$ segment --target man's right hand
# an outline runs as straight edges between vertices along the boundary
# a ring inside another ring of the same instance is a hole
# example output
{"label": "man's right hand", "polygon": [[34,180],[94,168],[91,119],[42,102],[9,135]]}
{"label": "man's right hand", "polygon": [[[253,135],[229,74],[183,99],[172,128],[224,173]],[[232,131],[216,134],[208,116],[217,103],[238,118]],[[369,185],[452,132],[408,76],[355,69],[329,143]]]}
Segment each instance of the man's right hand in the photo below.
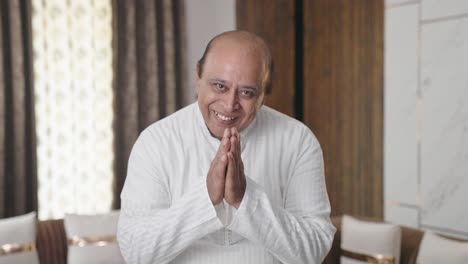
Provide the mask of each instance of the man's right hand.
{"label": "man's right hand", "polygon": [[209,195],[213,205],[216,205],[222,201],[224,197],[227,163],[228,165],[228,159],[227,154],[229,151],[231,143],[230,144],[231,130],[226,128],[218,150],[212,162],[208,173],[207,180],[207,186]]}

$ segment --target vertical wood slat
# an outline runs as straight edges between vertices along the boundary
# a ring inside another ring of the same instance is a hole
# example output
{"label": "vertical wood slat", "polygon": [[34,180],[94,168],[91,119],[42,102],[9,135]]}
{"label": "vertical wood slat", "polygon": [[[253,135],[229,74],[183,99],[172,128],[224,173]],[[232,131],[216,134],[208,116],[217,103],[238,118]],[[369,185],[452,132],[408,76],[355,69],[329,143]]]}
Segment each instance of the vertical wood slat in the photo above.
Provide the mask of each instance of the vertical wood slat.
{"label": "vertical wood slat", "polygon": [[315,133],[322,145],[325,161],[327,185],[331,203],[333,215],[348,214],[383,218],[383,13],[384,4],[382,0],[340,1],[304,0],[304,121]]}
{"label": "vertical wood slat", "polygon": [[59,220],[54,220],[38,221],[36,229],[37,231],[36,241],[37,251],[40,263],[55,264],[60,264],[67,263],[68,245],[66,233],[63,219],[57,219]]}
{"label": "vertical wood slat", "polygon": [[266,97],[265,104],[287,115],[293,116],[294,110],[293,99],[294,101],[294,67],[295,38],[294,31],[295,24],[294,17],[294,1],[286,0],[279,0],[275,1],[265,0],[257,0],[253,1],[247,0],[236,0],[236,11],[237,29],[245,30],[253,32],[262,37],[269,44],[273,54],[274,62],[275,67],[273,77],[272,93]]}

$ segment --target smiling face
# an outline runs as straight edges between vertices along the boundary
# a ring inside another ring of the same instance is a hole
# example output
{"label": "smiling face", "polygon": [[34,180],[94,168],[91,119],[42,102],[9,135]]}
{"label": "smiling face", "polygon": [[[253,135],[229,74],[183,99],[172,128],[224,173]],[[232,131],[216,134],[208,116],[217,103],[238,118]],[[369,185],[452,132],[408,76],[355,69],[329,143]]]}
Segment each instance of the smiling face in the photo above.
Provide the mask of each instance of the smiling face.
{"label": "smiling face", "polygon": [[262,75],[262,60],[255,48],[247,42],[238,41],[231,39],[220,39],[213,44],[208,54],[200,77],[197,73],[196,87],[198,98],[198,103],[206,125],[213,136],[221,139],[225,128],[236,127],[239,132],[245,129],[254,119],[257,111],[263,103],[264,93],[264,89],[261,85]]}

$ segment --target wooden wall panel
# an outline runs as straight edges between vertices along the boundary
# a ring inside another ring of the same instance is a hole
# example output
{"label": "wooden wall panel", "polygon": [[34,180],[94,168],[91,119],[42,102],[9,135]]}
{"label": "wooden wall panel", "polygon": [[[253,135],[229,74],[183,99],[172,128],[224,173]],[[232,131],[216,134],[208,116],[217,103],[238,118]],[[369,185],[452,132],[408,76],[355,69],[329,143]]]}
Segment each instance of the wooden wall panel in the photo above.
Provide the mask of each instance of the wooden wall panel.
{"label": "wooden wall panel", "polygon": [[346,214],[383,218],[383,40],[383,25],[384,5],[383,0],[303,0],[304,6],[304,92],[304,121],[315,133],[322,145],[325,161],[327,185],[332,207],[332,215]]}
{"label": "wooden wall panel", "polygon": [[288,0],[236,0],[236,12],[237,28],[253,32],[264,38],[269,45],[272,51],[274,60],[275,68],[273,76],[274,80],[271,94],[266,97],[266,105],[286,114],[293,116],[294,111],[293,107],[294,93],[294,69],[295,71],[294,58],[295,37],[294,30],[294,1]]}
{"label": "wooden wall panel", "polygon": [[[267,100],[268,105],[291,116],[301,119],[313,130],[321,143],[324,153],[327,184],[333,215],[349,214],[381,218],[383,214],[383,31],[384,0],[257,0],[253,1],[237,0],[237,27],[257,33],[271,45],[275,62],[275,75],[273,92]],[[294,103],[294,95],[302,95],[302,108]],[[301,43],[294,42],[303,39]]]}

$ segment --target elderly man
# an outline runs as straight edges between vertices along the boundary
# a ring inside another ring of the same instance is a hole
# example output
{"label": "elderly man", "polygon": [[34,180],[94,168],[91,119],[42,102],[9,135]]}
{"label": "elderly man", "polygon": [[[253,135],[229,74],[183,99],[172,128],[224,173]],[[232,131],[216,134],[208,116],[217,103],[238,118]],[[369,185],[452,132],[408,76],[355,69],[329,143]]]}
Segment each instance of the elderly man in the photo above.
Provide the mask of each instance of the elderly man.
{"label": "elderly man", "polygon": [[270,86],[272,63],[270,51],[264,41],[252,33],[241,31],[233,31],[220,34],[210,41],[197,66],[196,90],[198,95],[198,102],[188,106],[166,118],[155,123],[143,131],[134,146],[129,161],[127,178],[121,195],[122,205],[118,234],[118,239],[122,254],[128,263],[204,263],[320,263],[330,249],[335,230],[329,219],[330,208],[325,185],[322,152],[318,141],[309,129],[300,122],[263,105],[266,88]]}

